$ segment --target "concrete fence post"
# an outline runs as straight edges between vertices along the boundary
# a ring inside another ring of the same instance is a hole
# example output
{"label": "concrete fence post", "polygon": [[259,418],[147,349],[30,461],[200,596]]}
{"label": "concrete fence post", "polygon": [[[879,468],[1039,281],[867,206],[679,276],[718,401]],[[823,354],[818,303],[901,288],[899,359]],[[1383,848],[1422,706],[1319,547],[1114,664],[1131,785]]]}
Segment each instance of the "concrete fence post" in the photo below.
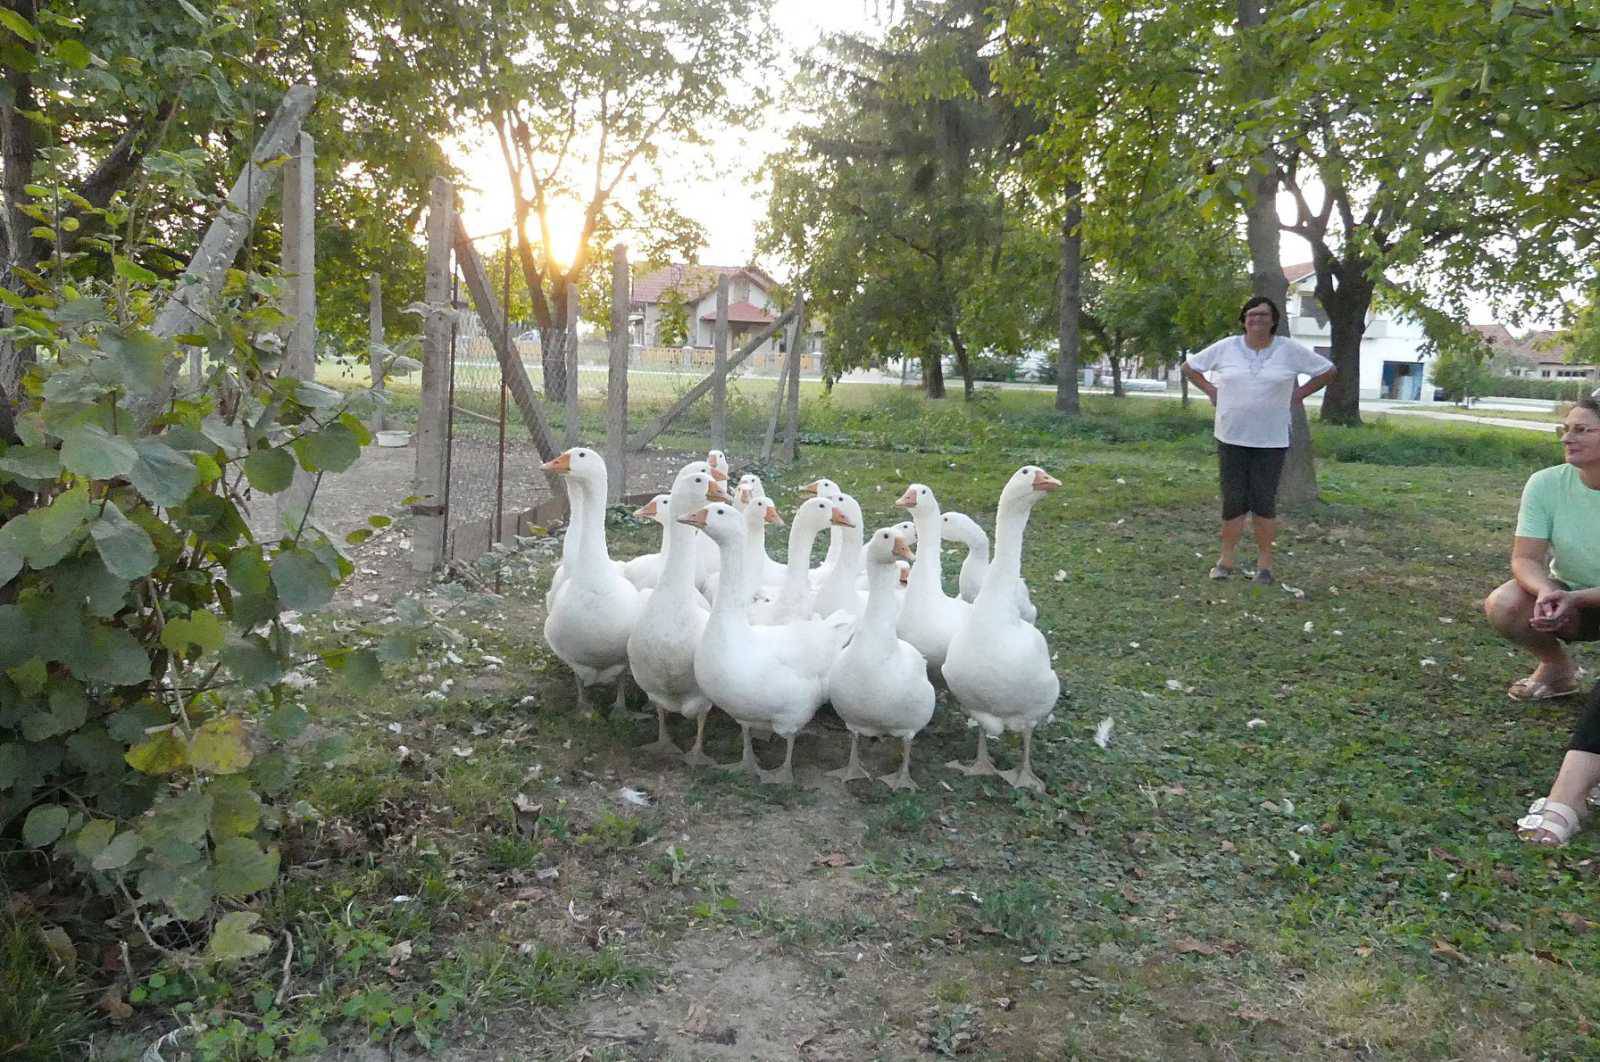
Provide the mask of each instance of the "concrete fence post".
{"label": "concrete fence post", "polygon": [[625,492],[625,454],[627,442],[628,366],[628,313],[631,289],[626,245],[618,243],[613,251],[612,300],[611,304],[607,393],[607,429],[606,456],[609,502],[619,501]]}
{"label": "concrete fence post", "polygon": [[447,520],[444,504],[447,462],[450,370],[449,350],[453,309],[451,302],[451,252],[454,224],[454,189],[446,178],[434,178],[431,187],[427,232],[428,240],[424,293],[428,311],[424,325],[421,395],[416,437],[415,494],[421,499],[413,508],[414,520],[412,560],[413,571],[430,572],[443,561]]}
{"label": "concrete fence post", "polygon": [[[284,352],[283,374],[302,380],[315,379],[316,314],[315,221],[315,140],[302,131],[284,167],[282,194],[282,230],[281,267],[287,286],[284,310],[291,319],[283,332]],[[314,502],[316,476],[296,466],[291,486],[276,497],[280,522],[302,520]]]}
{"label": "concrete fence post", "polygon": [[712,389],[711,426],[711,449],[727,450],[726,399],[726,382],[729,336],[729,306],[730,282],[727,274],[722,274],[718,281],[716,299],[716,319],[714,337],[714,381]]}

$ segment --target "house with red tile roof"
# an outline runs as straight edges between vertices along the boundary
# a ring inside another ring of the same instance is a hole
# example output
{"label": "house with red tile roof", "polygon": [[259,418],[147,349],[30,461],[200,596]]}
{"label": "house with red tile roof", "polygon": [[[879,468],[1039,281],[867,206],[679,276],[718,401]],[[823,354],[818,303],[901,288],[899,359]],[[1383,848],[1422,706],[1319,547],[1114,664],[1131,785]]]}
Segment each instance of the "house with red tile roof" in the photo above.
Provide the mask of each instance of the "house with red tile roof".
{"label": "house with red tile roof", "polygon": [[1533,330],[1521,337],[1516,337],[1504,325],[1497,323],[1473,326],[1484,338],[1496,357],[1504,363],[1507,374],[1514,377],[1558,381],[1600,381],[1600,365],[1568,363],[1567,352],[1560,330]]}
{"label": "house with red tile roof", "polygon": [[[682,303],[685,312],[686,346],[711,347],[714,343],[719,278],[729,278],[729,310],[730,352],[738,350],[754,334],[773,322],[783,311],[778,302],[776,281],[757,265],[731,266],[675,264],[635,276],[630,295],[630,327],[634,344],[647,347],[661,346],[662,320],[673,304]],[[778,336],[765,342],[760,351],[777,350]]]}

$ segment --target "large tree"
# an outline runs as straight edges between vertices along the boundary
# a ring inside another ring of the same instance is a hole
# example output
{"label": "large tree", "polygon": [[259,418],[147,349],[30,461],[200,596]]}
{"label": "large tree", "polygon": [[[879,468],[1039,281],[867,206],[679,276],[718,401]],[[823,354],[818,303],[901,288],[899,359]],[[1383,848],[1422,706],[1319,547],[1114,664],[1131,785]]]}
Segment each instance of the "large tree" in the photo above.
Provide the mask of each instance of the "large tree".
{"label": "large tree", "polygon": [[893,356],[918,356],[929,397],[943,397],[942,356],[949,355],[962,373],[966,397],[973,396],[973,358],[984,351],[1014,356],[1038,341],[1051,319],[1051,247],[1034,199],[1012,166],[1032,117],[1000,94],[991,74],[997,11],[973,0],[947,4],[907,4],[883,41],[834,37],[813,64],[811,92],[800,100],[811,118],[769,164],[774,183],[766,244],[792,261],[830,327],[830,355],[839,370]]}

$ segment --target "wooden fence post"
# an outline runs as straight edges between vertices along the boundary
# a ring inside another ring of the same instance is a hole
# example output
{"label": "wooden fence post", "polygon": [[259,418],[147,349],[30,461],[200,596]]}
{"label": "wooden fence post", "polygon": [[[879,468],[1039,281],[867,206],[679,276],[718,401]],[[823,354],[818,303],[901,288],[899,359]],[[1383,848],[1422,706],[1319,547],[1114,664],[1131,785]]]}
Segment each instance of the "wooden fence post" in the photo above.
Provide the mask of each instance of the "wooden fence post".
{"label": "wooden fence post", "polygon": [[609,502],[619,501],[625,492],[625,460],[627,420],[628,358],[629,349],[628,314],[630,295],[629,268],[626,245],[618,243],[613,252],[612,301],[611,305],[609,363],[607,390],[607,433],[606,456]]}
{"label": "wooden fence post", "polygon": [[726,383],[729,337],[729,296],[730,282],[727,274],[721,274],[718,281],[716,299],[716,319],[714,337],[714,369],[715,375],[712,391],[711,428],[711,449],[727,450],[726,411]]}
{"label": "wooden fence post", "polygon": [[[282,191],[282,227],[281,270],[287,282],[284,310],[291,319],[284,331],[284,360],[282,374],[305,381],[315,379],[316,312],[315,231],[315,142],[310,135],[301,131],[294,150],[284,167]],[[317,476],[296,466],[290,486],[276,497],[280,522],[304,519],[313,505]]]}
{"label": "wooden fence post", "polygon": [[[278,167],[265,165],[292,150],[302,122],[316,99],[316,88],[301,84],[289,88],[230,190],[225,203],[216,211],[195,253],[156,317],[152,332],[167,337],[204,330],[204,316],[222,289],[226,276],[254,224],[262,203],[278,179]],[[142,426],[165,407],[178,380],[183,361],[171,359],[161,385],[152,394],[132,405],[135,416]]]}
{"label": "wooden fence post", "polygon": [[795,322],[795,341],[791,346],[789,353],[788,402],[784,459],[791,464],[798,460],[798,426],[799,388],[801,368],[801,350],[805,334],[805,308],[803,296],[797,296]]}
{"label": "wooden fence post", "polygon": [[565,422],[564,445],[569,449],[578,445],[580,435],[578,345],[577,329],[578,319],[578,290],[575,283],[569,282],[566,289],[566,302],[567,306],[565,336],[566,349],[565,353],[566,375],[564,394],[564,416]]}
{"label": "wooden fence post", "polygon": [[[369,364],[373,390],[380,392],[386,392],[387,363],[383,353],[385,338],[382,305],[382,289],[381,278],[376,272],[369,276]],[[371,428],[373,432],[385,430],[385,408],[380,404],[373,413]]]}
{"label": "wooden fence post", "polygon": [[760,460],[763,464],[770,460],[775,442],[777,427],[786,395],[786,382],[789,366],[787,351],[793,348],[794,342],[798,340],[798,329],[786,349],[783,359],[779,363],[779,371],[776,381],[771,410],[760,454]]}
{"label": "wooden fence post", "polygon": [[415,494],[422,500],[413,507],[414,518],[412,565],[414,572],[429,572],[443,560],[447,522],[444,501],[448,452],[449,346],[454,309],[451,303],[451,252],[454,223],[454,189],[442,176],[432,181],[427,225],[428,245],[425,278],[426,319],[424,328],[421,396],[416,438]]}

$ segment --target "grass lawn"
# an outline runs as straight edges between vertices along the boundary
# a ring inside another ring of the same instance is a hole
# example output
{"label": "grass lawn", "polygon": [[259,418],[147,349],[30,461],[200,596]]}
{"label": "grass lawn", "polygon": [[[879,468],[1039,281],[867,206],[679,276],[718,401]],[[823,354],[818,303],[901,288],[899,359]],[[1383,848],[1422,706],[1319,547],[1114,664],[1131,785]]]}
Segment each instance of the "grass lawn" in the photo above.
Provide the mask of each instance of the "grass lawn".
{"label": "grass lawn", "polygon": [[[578,718],[570,675],[543,647],[539,622],[554,543],[538,543],[508,561],[503,599],[425,594],[435,637],[377,693],[354,695],[319,668],[304,696],[316,742],[340,733],[284,796],[318,812],[281,832],[286,873],[261,908],[268,933],[293,939],[224,983],[166,970],[141,984],[133,1018],[155,1032],[195,1019],[207,1029],[180,1042],[210,1058],[253,1058],[368,1040],[452,1058],[1328,1058],[1600,1058],[1600,835],[1588,831],[1558,852],[1520,845],[1511,823],[1550,782],[1573,724],[1575,702],[1514,705],[1502,690],[1527,667],[1486,632],[1477,603],[1504,574],[1518,492],[1528,472],[1560,459],[1554,438],[1418,419],[1316,431],[1323,502],[1286,520],[1276,572],[1297,593],[1205,578],[1214,556],[1216,480],[1207,409],[1100,398],[1070,423],[1049,412],[1049,395],[1001,393],[968,407],[891,392],[807,402],[801,465],[762,471],[786,510],[798,485],[824,473],[860,499],[871,529],[900,519],[891,502],[911,480],[990,525],[999,485],[1022,462],[1040,463],[1065,483],[1033,511],[1023,565],[1063,682],[1063,700],[1034,748],[1043,797],[943,768],[972,754],[973,734],[947,703],[914,747],[915,794],[818,777],[844,762],[848,736],[823,713],[797,745],[798,786],[768,787],[641,754],[654,720]],[[392,602],[315,616],[312,640],[339,645],[381,627]],[[614,556],[654,549],[660,532],[617,519],[610,532]],[[737,759],[737,728],[715,715],[707,743],[718,760]],[[94,1028],[102,1058],[135,1042]],[[865,749],[876,774],[892,769],[898,749]],[[1116,726],[1107,749],[1091,739],[1104,718]],[[1008,766],[1020,752],[1008,738],[995,755]],[[961,556],[947,554],[947,588]]]}

